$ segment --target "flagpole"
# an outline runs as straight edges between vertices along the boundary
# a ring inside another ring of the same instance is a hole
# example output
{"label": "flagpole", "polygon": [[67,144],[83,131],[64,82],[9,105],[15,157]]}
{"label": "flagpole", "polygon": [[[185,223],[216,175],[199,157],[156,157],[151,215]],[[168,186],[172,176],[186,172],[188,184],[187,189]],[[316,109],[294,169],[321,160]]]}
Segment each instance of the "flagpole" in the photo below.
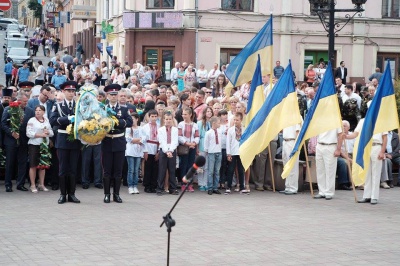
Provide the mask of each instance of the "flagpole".
{"label": "flagpole", "polygon": [[350,160],[348,155],[346,139],[344,137],[344,142],[345,152],[347,155],[346,163],[347,165],[349,177],[350,180],[352,185],[352,189],[354,194],[354,198],[356,203],[358,202],[357,195],[354,182],[352,176],[351,165]]}
{"label": "flagpole", "polygon": [[275,187],[274,174],[272,161],[271,150],[270,145],[268,145],[269,160],[270,164],[271,176],[272,184],[273,192],[275,192]]}
{"label": "flagpole", "polygon": [[307,173],[309,180],[310,192],[313,199],[314,195],[312,183],[312,179],[310,170],[309,166],[309,162],[306,146],[304,142],[303,146],[306,159],[306,165]]}

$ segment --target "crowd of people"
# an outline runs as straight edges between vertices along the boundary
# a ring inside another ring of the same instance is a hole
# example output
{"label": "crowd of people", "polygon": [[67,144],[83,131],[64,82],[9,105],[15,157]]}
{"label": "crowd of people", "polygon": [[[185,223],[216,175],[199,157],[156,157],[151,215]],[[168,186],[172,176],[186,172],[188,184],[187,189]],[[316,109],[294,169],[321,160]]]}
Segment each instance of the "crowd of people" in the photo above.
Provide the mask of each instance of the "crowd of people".
{"label": "crowd of people", "polygon": [[[67,201],[80,202],[75,196],[75,182],[81,183],[83,189],[88,189],[93,181],[95,187],[105,190],[104,202],[110,202],[110,185],[114,187],[113,199],[117,202],[123,202],[118,193],[121,180],[127,185],[129,194],[140,194],[139,183],[143,183],[145,193],[177,194],[187,186],[181,181],[199,154],[206,158],[206,165],[198,170],[195,178],[199,190],[210,194],[231,194],[231,190],[243,194],[249,194],[251,182],[257,191],[272,190],[270,159],[282,158],[287,161],[290,150],[284,145],[293,144],[301,125],[285,130],[275,138],[265,150],[255,157],[251,167],[245,171],[240,159],[239,142],[245,128],[246,109],[250,91],[250,82],[226,91],[228,80],[225,75],[226,65],[220,67],[216,63],[209,72],[201,63],[198,69],[192,64],[176,62],[170,74],[171,84],[164,83],[165,75],[158,66],[144,66],[138,61],[130,65],[126,62],[122,65],[114,56],[109,67],[94,55],[81,64],[79,59],[70,55],[65,51],[62,56],[57,52],[45,69],[40,60],[34,82],[20,75],[2,90],[1,127],[6,169],[6,191],[11,193],[14,174],[18,168],[17,189],[27,191],[24,185],[29,161],[30,190],[35,193],[39,190],[47,191],[46,185],[51,185],[52,190],[61,190],[60,204]],[[74,110],[80,87],[95,84],[98,101],[115,110],[122,125],[96,145],[88,145],[75,140],[72,145],[67,139],[66,126],[74,123]],[[342,146],[344,134],[339,129],[308,140],[308,155],[316,154],[319,193],[316,197],[330,199],[334,196],[336,173],[338,177],[339,189],[351,190],[346,160],[351,158],[352,149],[350,140]],[[380,75],[374,76],[366,87],[359,83],[346,84],[347,70],[343,61],[335,71],[335,81],[345,134],[351,136],[351,131],[359,132],[358,122],[364,117],[379,82]],[[324,73],[324,63],[320,62],[318,68],[310,67],[305,71],[306,82],[296,82],[299,107],[302,117],[306,116]],[[398,137],[396,133],[389,132],[392,137],[385,147],[384,155],[386,167],[382,171],[382,185],[386,188],[394,185],[390,167],[392,162],[399,164],[400,159]],[[39,145],[48,141],[52,156],[52,163],[49,170],[39,169],[39,185],[36,187],[36,168],[38,164]],[[24,114],[18,133],[11,130],[9,104],[15,101],[21,102],[19,106]],[[263,75],[264,94],[266,98],[284,70],[278,61],[274,70],[274,77]],[[286,180],[286,188],[282,193],[289,195],[298,193],[298,170]],[[323,155],[330,154],[332,158],[328,161],[331,168],[318,168],[323,161]],[[193,193],[194,185],[188,185],[187,190]],[[365,195],[366,199],[371,201],[371,195]],[[364,186],[370,190],[371,182]],[[375,193],[372,198],[378,200]],[[119,166],[112,170],[114,164]]]}

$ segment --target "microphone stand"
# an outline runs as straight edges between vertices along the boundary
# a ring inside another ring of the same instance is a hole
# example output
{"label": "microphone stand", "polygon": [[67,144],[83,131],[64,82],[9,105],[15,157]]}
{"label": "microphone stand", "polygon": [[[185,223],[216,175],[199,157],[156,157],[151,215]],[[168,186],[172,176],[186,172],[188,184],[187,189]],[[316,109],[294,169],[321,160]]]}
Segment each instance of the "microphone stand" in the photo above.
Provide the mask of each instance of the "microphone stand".
{"label": "microphone stand", "polygon": [[174,227],[176,223],[175,221],[172,217],[171,214],[175,207],[176,207],[180,200],[188,189],[189,186],[192,185],[193,181],[193,178],[191,178],[186,185],[185,189],[184,190],[180,195],[171,209],[164,217],[163,215],[163,221],[160,226],[161,227],[165,224],[167,228],[168,235],[167,254],[167,266],[169,266],[170,256],[170,236],[172,229],[173,225]]}

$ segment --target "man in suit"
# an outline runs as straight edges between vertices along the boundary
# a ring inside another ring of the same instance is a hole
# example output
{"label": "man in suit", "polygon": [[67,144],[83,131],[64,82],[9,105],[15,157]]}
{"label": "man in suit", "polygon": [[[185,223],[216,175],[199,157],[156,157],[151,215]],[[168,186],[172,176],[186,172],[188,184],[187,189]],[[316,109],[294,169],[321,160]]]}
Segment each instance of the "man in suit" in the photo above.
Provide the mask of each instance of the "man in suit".
{"label": "man in suit", "polygon": [[28,101],[28,107],[34,109],[39,105],[41,105],[45,107],[45,110],[44,117],[49,118],[51,114],[52,108],[54,103],[51,99],[50,101],[49,99],[51,92],[51,87],[47,84],[44,84],[40,90],[40,93],[38,98],[33,98]]}
{"label": "man in suit", "polygon": [[125,129],[132,126],[133,121],[128,109],[126,107],[122,107],[118,102],[118,93],[121,89],[121,86],[117,84],[112,84],[105,87],[104,91],[107,92],[109,101],[107,107],[113,110],[118,121],[118,124],[113,127],[115,128],[108,133],[102,142],[102,161],[104,172],[104,191],[105,195],[104,199],[104,203],[110,203],[110,186],[112,178],[114,182],[113,191],[113,202],[122,203],[122,199],[120,198],[119,193],[121,183],[123,164],[125,160],[126,141],[125,136]]}
{"label": "man in suit", "polygon": [[335,73],[335,78],[340,78],[342,80],[342,84],[346,84],[347,72],[347,67],[346,69],[345,64],[343,60],[342,62],[341,60],[340,65],[336,70]]}
{"label": "man in suit", "polygon": [[6,107],[2,115],[1,124],[2,129],[4,132],[4,143],[6,154],[6,169],[5,182],[6,192],[12,192],[12,178],[14,175],[14,166],[18,164],[17,189],[21,191],[28,191],[28,189],[24,187],[27,169],[28,151],[28,138],[26,134],[27,123],[30,118],[34,117],[34,110],[28,107],[27,104],[29,98],[27,94],[21,91],[17,96],[17,99],[20,103],[19,107],[23,113],[23,118],[18,131],[16,132],[12,130],[10,123],[11,114],[9,113],[10,107]]}
{"label": "man in suit", "polygon": [[[13,89],[4,88],[2,90],[2,95],[0,107],[0,120],[2,116],[5,108],[7,107],[12,100]],[[0,127],[0,148],[4,149],[4,132]]]}
{"label": "man in suit", "polygon": [[60,87],[63,91],[65,98],[63,102],[54,104],[50,118],[50,122],[53,127],[58,126],[59,127],[56,139],[55,148],[56,146],[59,162],[59,181],[60,193],[61,195],[58,201],[59,204],[64,204],[67,200],[67,191],[68,193],[68,202],[80,203],[80,200],[76,198],[75,194],[76,182],[76,177],[78,173],[78,160],[81,146],[79,140],[74,140],[72,141],[68,140],[68,134],[66,130],[69,125],[74,123],[75,117],[75,109],[76,103],[74,99],[77,83],[73,81],[68,81],[60,85]]}

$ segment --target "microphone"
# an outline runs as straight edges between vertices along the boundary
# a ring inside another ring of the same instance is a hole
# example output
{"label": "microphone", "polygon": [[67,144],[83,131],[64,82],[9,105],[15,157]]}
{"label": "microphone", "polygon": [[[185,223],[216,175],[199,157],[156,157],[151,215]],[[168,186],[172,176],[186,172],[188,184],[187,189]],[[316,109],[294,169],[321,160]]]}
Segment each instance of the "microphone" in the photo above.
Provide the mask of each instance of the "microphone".
{"label": "microphone", "polygon": [[198,156],[195,160],[194,164],[193,165],[188,171],[186,175],[182,178],[182,182],[185,183],[189,183],[195,173],[196,173],[197,169],[205,165],[206,161],[205,157],[203,156]]}

